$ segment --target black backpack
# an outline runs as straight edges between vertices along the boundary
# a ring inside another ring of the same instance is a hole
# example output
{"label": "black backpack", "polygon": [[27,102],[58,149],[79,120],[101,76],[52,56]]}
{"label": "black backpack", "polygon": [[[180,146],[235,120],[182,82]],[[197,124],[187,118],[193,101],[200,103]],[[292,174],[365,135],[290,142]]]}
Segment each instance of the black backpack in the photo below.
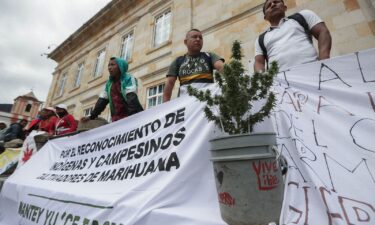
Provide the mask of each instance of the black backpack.
{"label": "black backpack", "polygon": [[[209,69],[212,73],[213,69],[213,66],[211,56],[209,53],[204,52],[200,52],[201,56],[203,56],[208,63]],[[185,55],[177,57],[176,60],[176,67],[177,75],[178,75],[180,67],[181,67],[182,63],[183,63],[186,56],[186,53]]]}
{"label": "black backpack", "polygon": [[[296,13],[289,16],[287,17],[290,19],[296,20],[304,29],[305,32],[308,37],[309,41],[312,43],[312,35],[307,23],[304,17],[299,13]],[[267,50],[264,44],[264,40],[265,34],[269,31],[265,31],[259,36],[258,41],[263,53],[264,58],[265,57],[267,67],[268,69],[268,59]]]}

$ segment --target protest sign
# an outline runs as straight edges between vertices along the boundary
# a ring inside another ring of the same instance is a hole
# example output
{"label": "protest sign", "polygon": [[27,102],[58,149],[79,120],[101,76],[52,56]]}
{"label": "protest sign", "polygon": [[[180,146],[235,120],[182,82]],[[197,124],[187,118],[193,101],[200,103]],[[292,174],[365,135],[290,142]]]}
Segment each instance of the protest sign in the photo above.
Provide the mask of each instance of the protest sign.
{"label": "protest sign", "polygon": [[[199,224],[216,225],[225,224],[221,219],[218,204],[220,198],[215,189],[214,174],[210,160],[209,139],[213,137],[214,126],[205,119],[202,105],[192,98],[184,96],[117,122],[73,136],[50,141],[22,167],[6,181],[0,196],[0,225],[22,224],[107,225],[130,225]],[[311,224],[328,225],[375,224],[375,218],[375,139],[375,49],[295,67],[279,73],[273,88],[277,95],[278,103],[271,118],[277,137],[277,149],[288,161],[288,170],[285,181],[285,192],[280,224]],[[267,170],[260,171],[260,166],[249,167],[249,173],[266,175]],[[261,191],[268,191],[263,185],[257,184]],[[235,204],[237,199],[231,199],[230,204]]]}
{"label": "protest sign", "polygon": [[105,126],[76,135],[48,141],[43,148],[13,174],[6,182],[1,193],[0,206],[0,224],[113,224],[182,224],[186,223],[205,224],[224,224],[220,217],[211,163],[209,159],[209,147],[208,140],[212,134],[212,124],[208,124],[202,112],[203,106],[188,96]]}

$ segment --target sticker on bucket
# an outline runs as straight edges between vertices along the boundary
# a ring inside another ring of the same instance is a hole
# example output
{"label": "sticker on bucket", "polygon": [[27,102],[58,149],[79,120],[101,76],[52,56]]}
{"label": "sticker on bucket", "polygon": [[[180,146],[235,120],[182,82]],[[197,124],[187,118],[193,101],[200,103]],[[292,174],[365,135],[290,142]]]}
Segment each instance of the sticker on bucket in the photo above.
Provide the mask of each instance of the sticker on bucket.
{"label": "sticker on bucket", "polygon": [[279,185],[280,181],[278,178],[277,174],[278,170],[277,164],[275,160],[261,160],[257,161],[254,161],[252,164],[253,169],[257,175],[258,189],[263,191],[270,190],[275,188]]}
{"label": "sticker on bucket", "polygon": [[219,201],[220,203],[231,207],[235,205],[235,199],[227,192],[223,192],[219,193]]}

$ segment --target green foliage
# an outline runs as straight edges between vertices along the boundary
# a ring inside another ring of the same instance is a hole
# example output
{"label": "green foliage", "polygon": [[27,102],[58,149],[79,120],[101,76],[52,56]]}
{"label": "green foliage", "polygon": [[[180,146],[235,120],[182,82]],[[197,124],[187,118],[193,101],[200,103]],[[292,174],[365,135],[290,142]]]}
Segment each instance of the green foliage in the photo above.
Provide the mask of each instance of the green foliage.
{"label": "green foliage", "polygon": [[[225,65],[221,74],[215,72],[215,79],[221,89],[221,95],[212,96],[210,90],[200,91],[190,86],[188,88],[189,95],[195,96],[198,100],[207,104],[204,110],[206,116],[209,121],[212,121],[225,132],[232,134],[248,133],[252,131],[255,124],[264,120],[264,118],[269,116],[271,111],[275,104],[276,99],[274,93],[269,91],[274,77],[278,72],[277,62],[272,62],[269,71],[262,73],[256,73],[251,76],[245,74],[245,70],[241,62],[242,56],[240,42],[234,41],[232,48],[232,52],[231,61]],[[252,114],[250,112],[255,102],[266,98],[266,102],[259,111]],[[220,113],[216,116],[213,110],[216,110]]]}

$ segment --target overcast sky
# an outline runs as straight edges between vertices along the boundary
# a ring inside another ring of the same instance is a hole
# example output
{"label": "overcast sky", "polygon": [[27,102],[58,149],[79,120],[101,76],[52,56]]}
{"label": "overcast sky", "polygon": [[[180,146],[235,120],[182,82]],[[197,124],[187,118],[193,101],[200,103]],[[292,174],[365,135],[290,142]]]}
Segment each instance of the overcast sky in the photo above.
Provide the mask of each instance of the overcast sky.
{"label": "overcast sky", "polygon": [[[57,64],[52,60],[41,54],[50,52],[58,45],[59,45],[108,3],[111,0],[0,0],[0,104],[5,103],[12,103],[17,96],[27,94],[31,89],[39,100],[45,101],[48,93],[48,90],[52,80],[52,73]],[[47,46],[51,46],[49,50]]]}

